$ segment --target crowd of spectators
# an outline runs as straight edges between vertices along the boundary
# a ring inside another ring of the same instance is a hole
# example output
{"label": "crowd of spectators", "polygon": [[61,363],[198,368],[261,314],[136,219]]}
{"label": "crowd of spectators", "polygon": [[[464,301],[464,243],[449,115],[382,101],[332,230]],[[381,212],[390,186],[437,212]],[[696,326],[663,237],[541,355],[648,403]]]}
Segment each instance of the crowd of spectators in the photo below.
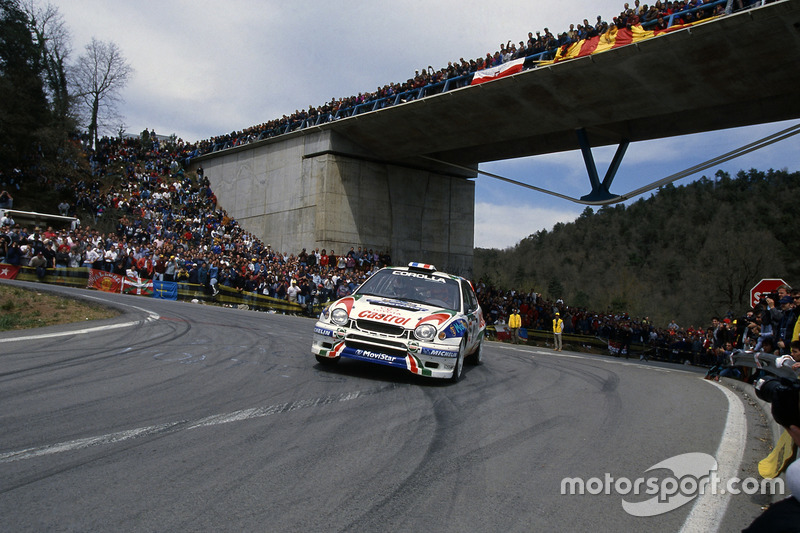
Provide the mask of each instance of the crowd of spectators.
{"label": "crowd of spectators", "polygon": [[[336,100],[263,124],[193,144],[180,141],[165,143],[150,131],[138,139],[104,139],[92,150],[87,149],[93,179],[56,184],[74,194],[73,202],[62,202],[58,207],[60,214],[88,213],[95,227],[110,210],[121,215],[114,232],[103,233],[89,226],[58,231],[20,227],[7,217],[0,221],[0,258],[7,263],[34,266],[43,277],[48,268],[85,266],[140,278],[197,283],[213,294],[223,286],[305,304],[324,302],[350,292],[375,269],[392,263],[388,252],[352,247],[345,254],[316,249],[290,253],[274,249],[240,227],[217,203],[209,182],[201,170],[191,177],[183,171],[185,163],[195,156],[209,152],[222,143],[229,146],[250,142],[263,136],[281,133],[305,120],[335,116],[339,110],[467,75],[511,60],[554,53],[557,48],[616,29],[642,24],[663,28],[668,17],[677,16],[671,23],[684,23],[725,12],[722,3],[701,0],[657,1],[651,7],[634,0],[608,23],[599,14],[593,24],[587,19],[556,35],[547,28],[531,33],[517,44],[501,43],[499,50],[468,61],[461,58],[436,71],[430,65],[402,83],[390,83],[374,91]],[[753,320],[726,318],[707,328],[656,327],[646,318],[634,319],[626,314],[600,313],[564,305],[562,301],[549,301],[532,291],[501,290],[479,283],[476,287],[488,324],[503,324],[513,308],[519,310],[524,328],[548,330],[556,311],[564,321],[564,333],[596,336],[614,340],[627,349],[632,342],[644,344],[654,356],[679,362],[712,365],[718,361],[722,348],[748,346],[750,328],[764,320],[761,310],[752,311]],[[117,187],[103,188],[109,168],[115,164],[123,166],[123,179]],[[762,0],[732,0],[726,7],[746,10]],[[5,191],[0,199],[10,208],[12,196]],[[9,185],[20,187],[11,175]]]}
{"label": "crowd of spectators", "polygon": [[[93,179],[59,185],[71,189],[74,201],[61,203],[58,210],[69,215],[85,214],[94,224],[57,230],[37,227],[27,228],[6,216],[0,225],[0,262],[36,268],[38,277],[44,277],[49,269],[87,267],[133,277],[166,281],[183,281],[201,285],[213,296],[224,286],[240,291],[252,292],[304,305],[323,302],[348,294],[374,270],[390,263],[391,259],[387,252],[352,246],[342,253],[318,248],[293,252],[276,250],[245,230],[219,206],[207,178],[201,169],[189,176],[178,162],[180,147],[162,142],[153,134],[146,139],[104,138],[89,156]],[[108,213],[114,213],[115,231],[102,233],[96,227]],[[109,167],[123,176],[107,189]]]}
{"label": "crowd of spectators", "polygon": [[[309,307],[349,294],[375,270],[392,263],[388,252],[352,246],[344,254],[317,248],[292,252],[276,250],[245,230],[221,208],[201,167],[190,176],[179,162],[181,144],[162,142],[153,132],[141,138],[104,138],[93,152],[87,148],[93,178],[75,183],[59,182],[60,189],[70,191],[73,201],[59,203],[60,214],[74,216],[80,214],[92,224],[64,229],[22,227],[5,214],[0,222],[0,262],[35,267],[38,277],[44,277],[50,269],[86,267],[144,279],[186,282],[202,286],[212,298],[223,285],[237,291],[261,294]],[[798,340],[796,302],[800,297],[800,290],[785,287],[740,317],[713,318],[708,328],[680,327],[675,321],[659,328],[647,318],[634,318],[625,313],[597,312],[565,304],[562,299],[548,300],[535,291],[503,290],[479,281],[475,288],[488,325],[504,325],[515,308],[519,313],[522,329],[548,331],[557,312],[563,318],[565,335],[583,335],[615,341],[623,355],[630,356],[632,343],[643,348],[640,356],[723,369],[732,349],[747,349],[789,354],[792,340]],[[96,228],[107,213],[113,213],[115,230],[103,233]],[[110,179],[110,168],[121,174],[121,179]]]}
{"label": "crowd of spectators", "polygon": [[[730,312],[724,317],[712,317],[708,327],[680,326],[673,320],[666,326],[658,327],[648,317],[636,318],[626,313],[596,312],[585,308],[566,305],[562,299],[545,299],[537,291],[502,290],[480,281],[475,286],[488,325],[505,325],[513,311],[518,310],[522,327],[531,330],[548,331],[557,312],[564,321],[564,335],[586,335],[608,340],[615,343],[623,357],[630,357],[632,343],[637,345],[640,360],[652,358],[670,362],[711,367],[721,370],[727,367],[731,352],[736,349],[758,351],[783,355],[791,355],[791,343],[798,340],[800,333],[798,322],[800,291],[783,285],[777,292],[740,316]],[[728,373],[741,378],[741,370],[729,368]]]}
{"label": "crowd of spectators", "polygon": [[426,96],[441,92],[443,82],[462,78],[484,69],[494,67],[513,60],[526,58],[524,69],[535,68],[539,61],[552,59],[560,48],[576,42],[612,31],[641,24],[649,29],[665,29],[670,25],[690,23],[736,10],[746,9],[761,4],[763,0],[733,0],[721,3],[717,0],[688,0],[666,1],[658,0],[650,6],[635,0],[624,4],[623,9],[608,22],[599,14],[592,23],[586,18],[559,33],[553,33],[546,26],[542,31],[529,32],[524,39],[514,43],[510,40],[500,44],[497,50],[476,58],[466,59],[462,57],[437,70],[431,66],[418,70],[404,82],[392,82],[377,88],[348,97],[333,98],[323,105],[309,107],[267,122],[217,136],[186,146],[186,158],[201,155],[217,149],[232,147],[275,136],[304,127],[341,118],[340,112],[367,103],[377,103],[384,107],[418,97],[416,91],[424,87],[431,87]]}

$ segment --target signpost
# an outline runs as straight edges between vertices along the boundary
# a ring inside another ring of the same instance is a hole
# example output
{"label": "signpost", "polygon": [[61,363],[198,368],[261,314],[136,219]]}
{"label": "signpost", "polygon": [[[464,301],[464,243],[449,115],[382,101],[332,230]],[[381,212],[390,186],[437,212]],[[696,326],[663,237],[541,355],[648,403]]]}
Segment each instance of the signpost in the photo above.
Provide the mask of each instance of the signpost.
{"label": "signpost", "polygon": [[[784,280],[780,279],[769,278],[767,279],[763,279],[752,288],[750,292],[750,303],[751,307],[755,307],[759,302],[764,294],[766,295],[776,291],[781,285],[788,285]],[[779,306],[779,302],[775,302],[775,306]]]}

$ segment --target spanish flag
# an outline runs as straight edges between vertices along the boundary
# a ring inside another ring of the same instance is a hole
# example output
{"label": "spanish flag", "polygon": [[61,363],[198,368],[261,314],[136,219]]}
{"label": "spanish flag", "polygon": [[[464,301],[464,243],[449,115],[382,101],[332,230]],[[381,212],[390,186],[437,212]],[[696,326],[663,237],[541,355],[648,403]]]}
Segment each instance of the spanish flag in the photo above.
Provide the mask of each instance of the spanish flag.
{"label": "spanish flag", "polygon": [[559,48],[554,60],[538,62],[540,66],[549,65],[565,60],[588,56],[642,41],[668,33],[714,20],[720,17],[710,17],[691,23],[674,25],[666,29],[660,30],[644,30],[641,25],[634,26],[630,29],[626,28],[620,29],[612,26],[607,32],[601,35],[579,41],[570,45],[565,45]]}

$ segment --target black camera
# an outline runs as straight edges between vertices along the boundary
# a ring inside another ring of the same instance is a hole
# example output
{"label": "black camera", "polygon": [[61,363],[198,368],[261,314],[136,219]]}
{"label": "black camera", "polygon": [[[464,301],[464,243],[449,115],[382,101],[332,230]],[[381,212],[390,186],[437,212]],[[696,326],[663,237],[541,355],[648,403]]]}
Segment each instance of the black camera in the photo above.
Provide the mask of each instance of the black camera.
{"label": "black camera", "polygon": [[792,425],[800,427],[800,382],[794,381],[784,378],[764,378],[757,380],[754,384],[756,394],[759,398],[772,404],[772,413],[773,417],[777,423],[786,428]]}
{"label": "black camera", "polygon": [[760,298],[759,303],[765,306],[768,304],[767,299],[768,298],[773,300],[774,305],[778,306],[780,298],[777,292],[773,292],[775,293],[762,294]]}

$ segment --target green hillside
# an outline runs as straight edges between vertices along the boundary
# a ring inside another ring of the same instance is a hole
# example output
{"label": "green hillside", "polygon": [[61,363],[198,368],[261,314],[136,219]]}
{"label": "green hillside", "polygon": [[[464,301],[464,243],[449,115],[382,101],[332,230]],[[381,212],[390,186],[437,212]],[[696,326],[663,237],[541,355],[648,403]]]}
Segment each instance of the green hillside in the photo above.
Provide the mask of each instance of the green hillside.
{"label": "green hillside", "polygon": [[666,186],[646,199],[641,199],[630,205],[607,206],[595,211],[588,206],[574,223],[556,225],[552,231],[538,231],[507,250],[475,249],[474,277],[499,288],[526,291],[534,290],[551,299],[562,297],[567,305],[584,307],[597,311],[625,311],[634,316],[649,316],[656,325],[664,325],[673,318],[680,324],[706,325],[713,314],[723,315],[730,310],[738,315],[748,307],[750,288],[763,278],[782,278],[792,285],[800,280],[800,226],[797,221],[800,202],[800,173],[770,170],[766,172],[754,170],[741,171],[734,177],[719,171],[713,180],[705,177],[685,186]]}

